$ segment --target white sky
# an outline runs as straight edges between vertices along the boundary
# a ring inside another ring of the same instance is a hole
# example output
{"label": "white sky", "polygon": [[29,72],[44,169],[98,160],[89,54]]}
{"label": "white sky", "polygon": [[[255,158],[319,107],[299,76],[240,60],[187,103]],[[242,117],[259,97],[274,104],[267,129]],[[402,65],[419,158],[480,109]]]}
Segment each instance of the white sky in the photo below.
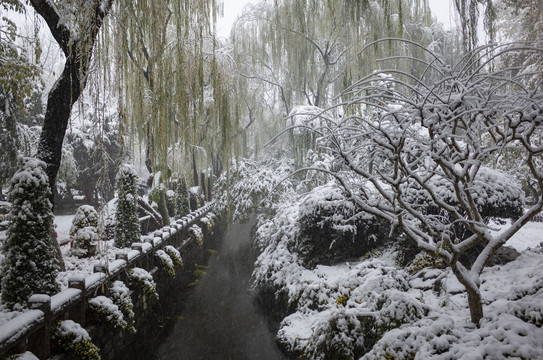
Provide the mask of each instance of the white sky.
{"label": "white sky", "polygon": [[[240,15],[245,5],[251,2],[255,3],[260,1],[258,0],[223,0],[224,4],[224,17],[217,20],[217,32],[219,36],[224,37],[229,36],[231,27],[238,15]],[[452,4],[450,0],[429,0],[429,2],[432,12],[437,19],[444,24],[445,28],[450,28],[454,23],[454,16],[449,15],[453,13],[452,8]]]}

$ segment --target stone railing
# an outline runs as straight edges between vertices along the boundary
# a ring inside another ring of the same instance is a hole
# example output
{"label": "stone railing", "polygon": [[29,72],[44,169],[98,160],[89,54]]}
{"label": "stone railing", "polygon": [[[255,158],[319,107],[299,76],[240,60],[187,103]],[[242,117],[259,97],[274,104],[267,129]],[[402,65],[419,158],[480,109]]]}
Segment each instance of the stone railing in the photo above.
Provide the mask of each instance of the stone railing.
{"label": "stone railing", "polygon": [[[212,210],[214,203],[210,203],[167,226],[143,237],[143,242],[133,244],[130,250],[123,250],[116,254],[116,259],[106,266],[98,264],[94,265],[94,273],[85,277],[77,276],[68,279],[68,288],[52,296],[42,295],[34,295],[30,297],[28,304],[29,309],[0,326],[0,360],[12,354],[30,351],[40,359],[47,359],[51,354],[51,327],[56,320],[72,320],[87,328],[94,342],[95,337],[102,338],[102,342],[98,345],[102,347],[102,359],[115,358],[115,344],[108,344],[108,340],[123,335],[113,334],[108,330],[100,329],[94,324],[88,324],[87,299],[102,294],[107,294],[108,284],[116,280],[123,280],[126,284],[129,269],[137,266],[146,270],[155,276],[158,272],[154,252],[170,244],[178,249],[182,255],[185,266],[190,273],[190,264],[194,264],[202,258],[204,251],[188,234],[188,229],[196,223],[202,227],[205,242],[212,236],[212,231],[206,231],[207,223],[203,224],[200,220]],[[133,290],[132,294],[137,327],[138,319],[145,318],[143,314],[151,301],[142,291],[138,292]]]}

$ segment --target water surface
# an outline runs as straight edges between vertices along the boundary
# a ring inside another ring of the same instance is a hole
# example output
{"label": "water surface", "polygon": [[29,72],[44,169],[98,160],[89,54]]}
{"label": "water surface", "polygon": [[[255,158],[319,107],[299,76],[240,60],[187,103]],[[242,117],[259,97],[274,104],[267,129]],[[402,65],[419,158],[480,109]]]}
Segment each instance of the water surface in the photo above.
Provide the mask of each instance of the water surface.
{"label": "water surface", "polygon": [[286,359],[274,341],[274,332],[270,327],[266,311],[257,305],[253,297],[249,292],[254,261],[254,255],[251,250],[250,231],[253,220],[246,224],[237,224],[231,225],[216,254],[211,257],[207,269],[203,269],[206,273],[200,280],[199,284],[184,298],[184,306],[172,331],[156,351],[154,359],[159,360],[181,359],[186,360],[219,360],[223,359],[242,360],[246,359],[275,360]]}

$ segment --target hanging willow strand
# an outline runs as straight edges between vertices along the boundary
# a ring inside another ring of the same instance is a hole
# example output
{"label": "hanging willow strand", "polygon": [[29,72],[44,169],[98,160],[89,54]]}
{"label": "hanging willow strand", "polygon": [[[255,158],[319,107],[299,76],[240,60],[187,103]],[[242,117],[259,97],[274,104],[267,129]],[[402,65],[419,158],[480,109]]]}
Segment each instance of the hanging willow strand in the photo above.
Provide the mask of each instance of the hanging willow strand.
{"label": "hanging willow strand", "polygon": [[[144,153],[148,171],[168,173],[173,169],[187,171],[191,169],[190,161],[195,148],[213,148],[218,153],[226,146],[214,144],[223,128],[220,123],[227,115],[218,116],[219,112],[231,112],[228,96],[218,96],[223,87],[217,87],[216,78],[229,70],[216,66],[214,48],[215,40],[212,32],[214,20],[221,8],[216,0],[170,0],[158,1],[145,0],[120,4],[115,9],[118,20],[116,34],[121,34],[118,67],[122,74],[125,122],[134,146]],[[196,154],[198,168],[202,169],[207,166],[210,157]],[[172,151],[176,143],[181,151]]]}

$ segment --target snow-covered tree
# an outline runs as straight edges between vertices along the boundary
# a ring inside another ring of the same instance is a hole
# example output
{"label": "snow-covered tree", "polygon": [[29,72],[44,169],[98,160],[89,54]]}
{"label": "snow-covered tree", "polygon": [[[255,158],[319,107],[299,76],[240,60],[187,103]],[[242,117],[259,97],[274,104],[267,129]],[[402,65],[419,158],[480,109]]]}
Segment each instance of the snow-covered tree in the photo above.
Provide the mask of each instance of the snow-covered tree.
{"label": "snow-covered tree", "polygon": [[[466,289],[472,321],[478,325],[484,314],[480,290],[480,275],[493,254],[525,224],[543,209],[542,198],[523,212],[522,192],[513,179],[506,174],[488,167],[495,160],[513,151],[518,154],[518,160],[524,162],[539,191],[543,190],[543,91],[541,83],[532,89],[522,86],[522,77],[531,75],[507,69],[493,69],[488,65],[505,54],[535,50],[524,45],[488,46],[472,51],[451,67],[434,54],[429,54],[431,60],[418,59],[441,77],[439,81],[428,81],[429,77],[417,77],[399,70],[377,71],[356,82],[344,92],[352,98],[344,107],[359,106],[351,115],[328,122],[327,148],[345,168],[334,173],[338,182],[361,210],[386,220],[416,243],[421,250],[443,259]],[[512,218],[511,225],[494,234],[488,220],[491,216]],[[477,252],[471,269],[459,262],[460,257],[470,249]]]}
{"label": "snow-covered tree", "polygon": [[138,196],[136,186],[138,176],[134,168],[127,164],[123,164],[120,168],[117,177],[117,184],[118,198],[116,214],[115,235],[115,245],[121,248],[126,247],[130,247],[132,243],[139,241],[140,237],[140,226],[138,212]]}
{"label": "snow-covered tree", "polygon": [[93,206],[87,205],[83,205],[78,208],[72,221],[72,225],[70,229],[70,241],[72,242],[74,251],[82,256],[89,255],[89,250],[91,249],[91,245],[99,240],[98,229],[98,222],[99,218],[98,213]]}
{"label": "snow-covered tree", "polygon": [[10,222],[7,234],[7,238],[2,248],[2,252],[5,257],[3,263],[2,291],[1,295],[4,303],[11,305],[18,303],[25,305],[30,295],[35,294],[53,294],[60,289],[56,279],[60,266],[56,257],[52,206],[49,200],[50,193],[48,180],[45,170],[46,163],[33,158],[24,158],[22,167],[11,179],[8,199],[12,204],[8,218]]}
{"label": "snow-covered tree", "polygon": [[175,217],[179,219],[186,215],[190,213],[190,197],[186,183],[184,177],[180,177],[178,180],[177,185],[175,201]]}

